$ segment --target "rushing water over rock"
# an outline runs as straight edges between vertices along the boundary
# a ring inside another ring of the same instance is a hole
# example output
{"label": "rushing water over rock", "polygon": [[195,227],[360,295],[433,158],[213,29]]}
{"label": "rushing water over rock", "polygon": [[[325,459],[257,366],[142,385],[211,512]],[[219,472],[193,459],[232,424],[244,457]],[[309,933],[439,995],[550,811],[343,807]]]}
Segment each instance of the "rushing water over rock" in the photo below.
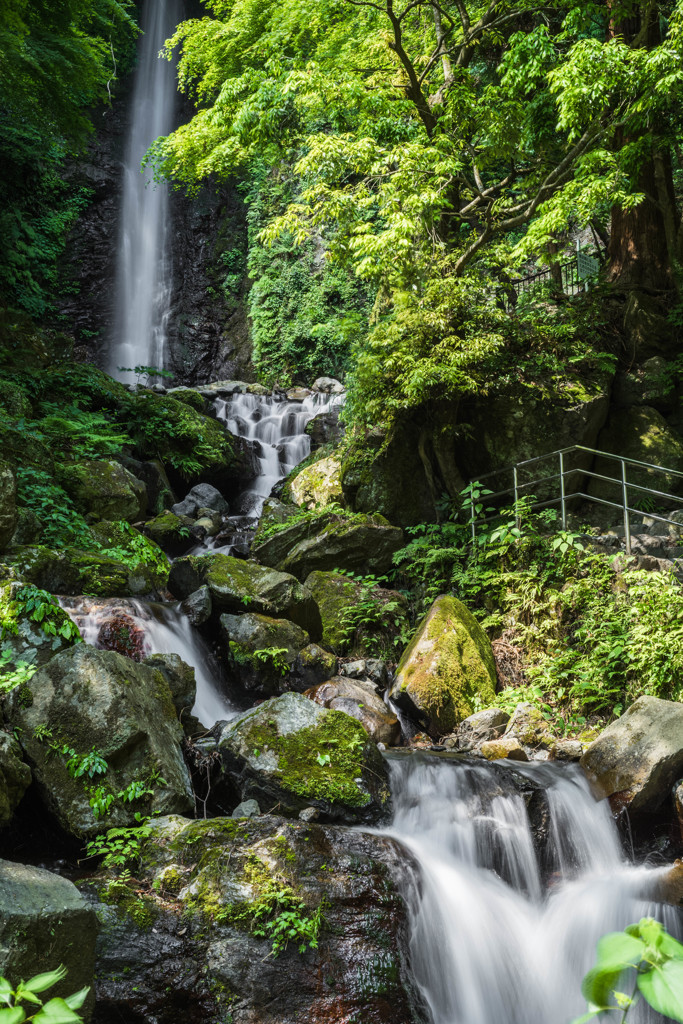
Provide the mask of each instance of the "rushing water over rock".
{"label": "rushing water over rock", "polygon": [[[473,765],[427,755],[415,755],[390,761],[396,814],[390,833],[412,853],[419,870],[409,895],[411,925],[410,956],[415,976],[435,1024],[565,1024],[586,1010],[580,987],[584,973],[594,964],[596,941],[608,931],[619,930],[647,915],[659,917],[675,933],[680,923],[678,911],[654,901],[664,871],[631,866],[623,859],[616,829],[606,802],[596,803],[579,768],[544,764],[507,768],[497,765]],[[523,790],[524,779],[545,789],[544,849],[539,851],[532,813]],[[660,1019],[643,1003],[629,1013],[630,1024],[652,1024]],[[523,783],[519,789],[509,783],[516,777]]]}
{"label": "rushing water over rock", "polygon": [[219,720],[231,719],[237,712],[237,708],[223,692],[224,684],[220,667],[201,637],[193,628],[177,604],[165,604],[134,599],[77,597],[60,599],[60,604],[78,626],[85,642],[102,649],[114,650],[138,661],[156,653],[175,653],[194,669],[197,686],[196,700],[193,712],[202,724],[209,727]]}
{"label": "rushing water over rock", "polygon": [[116,311],[110,354],[109,372],[116,377],[127,377],[117,369],[139,365],[163,367],[165,362],[165,336],[171,291],[170,222],[167,184],[153,183],[151,168],[141,169],[141,163],[147,150],[157,137],[168,134],[173,127],[175,87],[175,69],[171,63],[157,56],[164,42],[173,32],[181,14],[180,0],[148,0],[143,6],[141,25],[143,33],[140,43],[131,107],[131,118],[125,158],[123,196],[119,230],[116,283]]}

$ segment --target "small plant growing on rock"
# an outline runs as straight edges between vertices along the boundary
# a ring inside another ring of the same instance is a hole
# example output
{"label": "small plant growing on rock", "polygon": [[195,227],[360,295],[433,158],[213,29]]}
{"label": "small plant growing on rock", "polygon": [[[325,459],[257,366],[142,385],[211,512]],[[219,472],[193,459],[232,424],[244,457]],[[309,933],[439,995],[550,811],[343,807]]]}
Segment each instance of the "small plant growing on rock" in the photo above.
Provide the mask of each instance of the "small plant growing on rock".
{"label": "small plant growing on rock", "polygon": [[[36,975],[27,982],[21,981],[15,990],[6,978],[0,976],[0,1024],[21,1024],[28,1021],[38,1024],[79,1024],[83,1019],[77,1011],[83,1006],[89,991],[88,986],[65,998],[54,997],[45,1002],[39,996],[63,980],[67,973],[65,967],[61,966],[55,970]],[[21,1004],[28,1004],[28,1011]]]}
{"label": "small plant growing on rock", "polygon": [[270,648],[259,649],[254,651],[254,655],[259,661],[272,668],[282,676],[286,675],[290,671],[290,666],[286,659],[288,652],[287,648],[282,648],[268,647]]}

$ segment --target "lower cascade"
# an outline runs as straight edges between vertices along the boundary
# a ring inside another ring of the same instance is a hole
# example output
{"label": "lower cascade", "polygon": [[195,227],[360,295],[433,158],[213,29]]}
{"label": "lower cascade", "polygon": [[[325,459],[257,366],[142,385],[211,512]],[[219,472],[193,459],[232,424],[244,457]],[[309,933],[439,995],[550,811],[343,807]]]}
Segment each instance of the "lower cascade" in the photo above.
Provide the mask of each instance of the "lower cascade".
{"label": "lower cascade", "polygon": [[[622,854],[617,829],[606,801],[596,802],[579,767],[540,763],[509,767],[498,764],[464,764],[434,755],[393,756],[390,763],[395,812],[389,834],[398,840],[415,862],[415,873],[408,891],[410,928],[409,955],[414,976],[429,1013],[430,1024],[565,1024],[586,1010],[580,981],[595,962],[596,941],[610,931],[620,930],[644,916],[657,916],[674,935],[680,927],[680,912],[657,901],[667,869],[630,866]],[[629,1014],[629,1022],[650,1024],[663,1019],[641,1001]]]}
{"label": "lower cascade", "polygon": [[223,692],[222,672],[206,643],[191,625],[177,602],[170,604],[132,599],[104,599],[79,597],[61,599],[60,603],[78,627],[85,642],[100,648],[111,649],[139,661],[153,654],[175,654],[194,669],[197,686],[197,694],[193,712],[200,722],[210,725],[219,720],[227,720],[235,715],[237,709]]}

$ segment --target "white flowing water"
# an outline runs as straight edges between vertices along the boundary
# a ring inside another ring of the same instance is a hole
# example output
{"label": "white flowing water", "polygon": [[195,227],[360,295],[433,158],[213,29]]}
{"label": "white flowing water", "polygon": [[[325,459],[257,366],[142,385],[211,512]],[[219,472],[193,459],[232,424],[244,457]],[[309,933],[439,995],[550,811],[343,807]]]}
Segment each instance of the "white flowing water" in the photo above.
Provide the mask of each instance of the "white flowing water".
{"label": "white flowing water", "polygon": [[224,682],[219,665],[201,636],[192,626],[178,604],[165,604],[134,599],[77,597],[60,599],[61,605],[78,627],[85,642],[102,649],[113,649],[139,660],[157,653],[174,653],[194,669],[197,686],[196,697],[193,713],[205,727],[211,727],[217,720],[228,720],[238,713],[237,707],[224,692]]}
{"label": "white flowing water", "polygon": [[175,69],[172,63],[157,56],[165,40],[172,35],[182,13],[180,0],[145,0],[142,9],[141,27],[144,32],[140,40],[131,104],[131,118],[123,171],[123,194],[120,218],[116,273],[116,299],[109,372],[118,379],[134,379],[119,371],[119,367],[133,368],[137,365],[164,367],[166,332],[172,284],[169,244],[171,238],[168,185],[153,182],[150,168],[141,169],[141,163],[149,147],[159,137],[172,131],[175,102]]}
{"label": "white flowing water", "polygon": [[[396,814],[390,834],[411,852],[418,867],[417,878],[409,887],[410,957],[414,974],[434,1024],[566,1024],[587,1009],[580,990],[583,976],[594,963],[596,943],[602,935],[636,922],[643,916],[658,916],[675,935],[680,927],[680,912],[655,900],[665,869],[636,868],[625,861],[607,804],[595,802],[578,767],[541,764],[520,767],[521,773],[546,788],[550,815],[549,840],[542,871],[539,865],[524,797],[501,783],[504,769],[494,765],[471,766],[428,755],[415,755],[390,760]],[[629,1015],[629,1024],[651,1024],[662,1019],[641,1002]]]}

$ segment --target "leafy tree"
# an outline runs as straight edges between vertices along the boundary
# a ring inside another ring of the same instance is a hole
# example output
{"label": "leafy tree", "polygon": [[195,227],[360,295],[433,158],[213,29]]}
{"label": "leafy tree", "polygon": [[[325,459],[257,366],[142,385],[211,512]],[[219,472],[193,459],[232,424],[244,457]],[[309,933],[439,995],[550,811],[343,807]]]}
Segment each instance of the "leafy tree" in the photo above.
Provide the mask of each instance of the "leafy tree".
{"label": "leafy tree", "polygon": [[67,231],[87,198],[82,191],[66,185],[62,174],[65,160],[82,146],[92,128],[87,107],[99,100],[106,99],[122,63],[131,61],[136,30],[132,14],[132,0],[5,0],[0,9],[0,228],[4,242],[0,259],[0,297],[7,303],[18,305],[38,316],[49,306],[50,289],[56,281],[56,263]]}

